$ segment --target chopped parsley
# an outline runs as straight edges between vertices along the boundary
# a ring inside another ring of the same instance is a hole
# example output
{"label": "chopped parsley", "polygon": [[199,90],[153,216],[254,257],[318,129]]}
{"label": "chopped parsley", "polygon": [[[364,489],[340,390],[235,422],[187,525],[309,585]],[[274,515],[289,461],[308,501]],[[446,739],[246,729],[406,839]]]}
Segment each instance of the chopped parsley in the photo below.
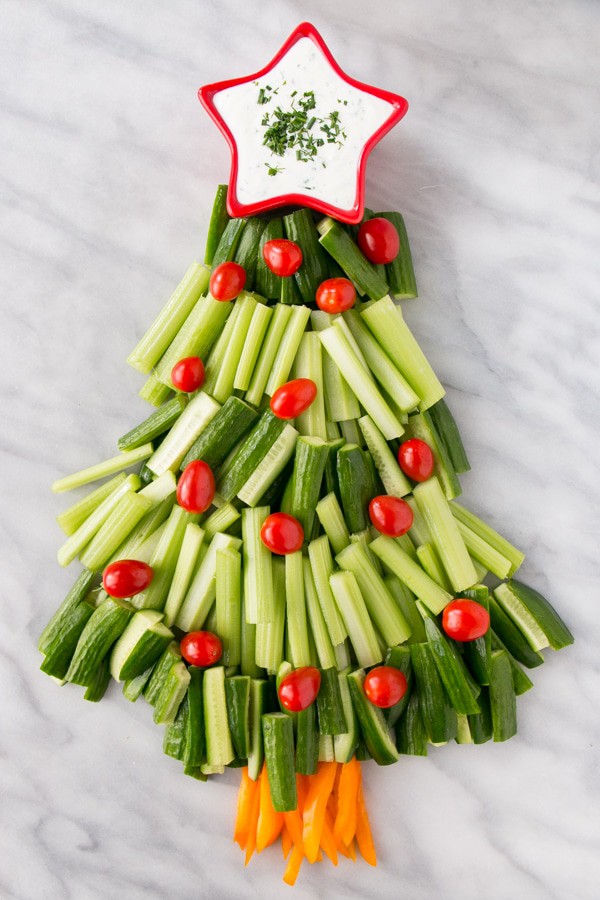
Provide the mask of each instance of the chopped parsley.
{"label": "chopped parsley", "polygon": [[[347,136],[341,124],[339,111],[333,110],[324,118],[311,113],[316,107],[315,91],[305,91],[300,97],[295,90],[291,95],[291,107],[285,110],[279,105],[264,114],[261,120],[261,125],[264,129],[263,143],[275,156],[283,156],[287,150],[294,150],[297,161],[306,162],[314,158],[326,143],[334,143],[341,147]],[[267,85],[259,90],[257,101],[259,105],[269,104],[278,90]],[[270,175],[274,175],[283,170],[266,163]]]}

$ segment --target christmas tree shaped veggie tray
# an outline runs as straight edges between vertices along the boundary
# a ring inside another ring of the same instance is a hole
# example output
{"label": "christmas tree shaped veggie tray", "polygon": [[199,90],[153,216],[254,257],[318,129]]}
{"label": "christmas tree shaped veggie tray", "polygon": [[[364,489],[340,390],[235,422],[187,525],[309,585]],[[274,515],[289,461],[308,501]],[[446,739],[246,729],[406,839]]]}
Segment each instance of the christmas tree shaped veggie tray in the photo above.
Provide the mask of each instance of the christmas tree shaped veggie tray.
{"label": "christmas tree shaped veggie tray", "polygon": [[293,885],[303,860],[348,857],[377,862],[362,790],[361,761],[395,764],[403,754],[427,755],[429,745],[507,740],[516,733],[516,697],[533,687],[526,670],[541,665],[543,648],[560,649],[574,638],[543,596],[513,578],[524,555],[457,500],[468,459],[439,382],[394,301],[417,296],[408,240],[401,214],[364,210],[364,174],[369,150],[408,108],[403,98],[357,83],[342,73],[313,26],[301,24],[268,67],[253,76],[202,88],[199,96],[230,142],[233,158],[230,186],[219,185],[211,218],[204,264],[194,263],[128,361],[148,378],[140,393],[156,410],[118,440],[119,455],[54,483],[57,492],[113,476],[57,517],[67,537],[57,556],[62,566],[78,558],[84,569],[41,636],[42,670],[60,682],[83,685],[85,700],[99,701],[114,678],[132,703],[143,697],[164,729],[164,752],[180,762],[184,773],[201,781],[238,766],[242,777],[234,836],[249,858],[280,837],[287,862],[284,879]]}

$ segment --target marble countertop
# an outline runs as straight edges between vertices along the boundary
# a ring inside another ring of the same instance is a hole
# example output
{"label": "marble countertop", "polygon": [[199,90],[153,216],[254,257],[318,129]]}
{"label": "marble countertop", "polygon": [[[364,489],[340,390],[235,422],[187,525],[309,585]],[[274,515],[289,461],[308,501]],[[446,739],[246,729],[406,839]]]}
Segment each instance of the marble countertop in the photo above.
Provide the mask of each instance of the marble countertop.
{"label": "marble countertop", "polygon": [[0,681],[2,685],[0,895],[7,900],[144,900],[286,896],[280,852],[267,851],[246,869],[231,839],[238,775],[205,785],[189,782],[165,756],[147,706],[127,704],[115,689],[100,705],[82,703],[79,689],[59,688],[38,672],[37,636],[74,578],[54,561],[61,537],[53,518],[69,501],[49,494],[51,480],[112,454],[116,437],[143,416],[139,377],[123,360],[195,256],[201,255],[215,186],[229,175],[227,147],[195,98],[199,84],[254,71],[268,60],[299,20],[313,20],[349,74],[406,96],[412,105],[406,118],[373,152],[367,174],[367,205],[404,211],[411,237],[421,297],[406,307],[406,316],[446,386],[474,467],[464,479],[464,500],[528,553],[521,576],[547,593],[574,630],[578,641],[534,672],[535,689],[519,699],[520,734],[506,745],[448,746],[385,770],[368,765],[364,776],[381,865],[373,871],[366,864],[304,867],[295,898],[409,898],[413,900],[591,900],[599,896],[600,858],[598,539],[600,531],[598,241],[598,34],[600,9],[594,0],[470,2],[380,0],[372,9],[352,0],[325,14],[323,3],[286,0],[154,3],[77,0],[5,0],[0,10],[0,164],[1,428]]}

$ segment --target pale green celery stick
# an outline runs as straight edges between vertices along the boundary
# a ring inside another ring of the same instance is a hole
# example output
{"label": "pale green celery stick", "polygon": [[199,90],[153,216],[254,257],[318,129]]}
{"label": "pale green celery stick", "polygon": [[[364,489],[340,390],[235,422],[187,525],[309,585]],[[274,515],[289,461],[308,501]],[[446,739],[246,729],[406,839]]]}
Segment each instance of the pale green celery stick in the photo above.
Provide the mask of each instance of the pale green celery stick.
{"label": "pale green celery stick", "polygon": [[196,569],[205,534],[204,530],[196,524],[190,522],[186,527],[175,570],[164,607],[164,620],[166,625],[170,626],[174,624]]}
{"label": "pale green celery stick", "polygon": [[125,473],[120,473],[109,481],[104,483],[58,515],[57,520],[58,525],[67,536],[72,535],[110,494],[114,491],[116,487],[124,481],[126,477]]}
{"label": "pale green celery stick", "polygon": [[271,318],[273,314],[273,309],[261,304],[255,308],[246,337],[234,380],[234,389],[244,391],[248,390]]}
{"label": "pale green celery stick", "polygon": [[170,298],[149,329],[128,357],[127,362],[141,373],[148,374],[158,362],[176,336],[198,299],[209,288],[210,270],[195,261],[190,267]]}
{"label": "pale green celery stick", "polygon": [[272,396],[276,389],[286,382],[299,348],[310,314],[309,308],[304,306],[293,306],[288,324],[276,354],[266,386],[265,392],[268,396]]}
{"label": "pale green celery stick", "polygon": [[70,490],[119,472],[149,458],[153,451],[152,443],[149,443],[133,450],[122,453],[95,465],[55,481],[52,486],[52,492],[59,493]]}
{"label": "pale green celery stick", "polygon": [[114,487],[112,492],[67,540],[60,548],[57,555],[58,561],[61,566],[66,566],[77,556],[82,552],[104,524],[126,494],[137,490],[141,484],[137,475],[130,475]]}
{"label": "pale green celery stick", "polygon": [[147,589],[132,597],[132,605],[139,609],[151,609],[161,611],[164,607],[173,577],[187,525],[197,523],[199,515],[190,513],[176,504],[172,509],[163,534],[149,562],[153,572],[152,582]]}
{"label": "pale green celery stick", "polygon": [[171,375],[172,368],[180,359],[192,356],[198,356],[202,359],[206,358],[210,350],[217,339],[232,309],[232,303],[218,301],[209,295],[199,299],[175,338],[157,365],[156,372],[158,379],[168,386],[172,388]]}
{"label": "pale green celery stick", "polygon": [[82,554],[80,558],[83,565],[92,571],[100,571],[109,560],[112,555],[152,506],[152,502],[139,494],[129,493],[123,496]]}
{"label": "pale green celery stick", "polygon": [[140,390],[139,393],[140,398],[156,407],[161,406],[169,397],[172,393],[171,388],[161,382],[157,377],[155,373],[151,373]]}
{"label": "pale green celery stick", "polygon": [[322,351],[318,335],[313,332],[306,332],[302,337],[293,368],[293,378],[309,378],[317,385],[317,396],[308,409],[296,418],[296,426],[301,434],[317,437],[327,440],[327,421],[325,413],[324,390]]}
{"label": "pale green celery stick", "polygon": [[302,551],[299,550],[285,556],[285,586],[287,633],[291,650],[290,659],[295,668],[311,665],[311,661],[307,622],[307,617],[304,588],[304,581]]}
{"label": "pale green celery stick", "polygon": [[250,384],[245,396],[246,401],[256,406],[260,405],[275,358],[291,316],[292,307],[278,303],[274,308],[274,312],[266,335],[264,339],[258,359],[253,372]]}

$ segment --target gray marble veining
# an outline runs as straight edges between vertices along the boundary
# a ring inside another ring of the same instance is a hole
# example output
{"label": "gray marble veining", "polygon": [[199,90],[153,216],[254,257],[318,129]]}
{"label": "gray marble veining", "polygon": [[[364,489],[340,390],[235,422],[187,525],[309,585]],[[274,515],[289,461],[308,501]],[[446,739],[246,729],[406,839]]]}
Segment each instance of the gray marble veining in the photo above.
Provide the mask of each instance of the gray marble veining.
{"label": "gray marble veining", "polygon": [[519,700],[520,734],[506,745],[449,746],[383,771],[368,765],[364,776],[381,865],[305,866],[295,890],[296,898],[409,898],[413,900],[593,900],[600,894],[598,537],[600,532],[599,394],[600,390],[598,119],[600,7],[591,0],[397,3],[383,0],[372,8],[351,0],[326,13],[322,3],[286,0],[104,4],[82,0],[5,0],[0,9],[0,275],[1,331],[0,681],[2,685],[0,897],[22,900],[68,900],[283,897],[281,854],[271,849],[245,869],[231,837],[238,777],[234,772],[207,786],[189,782],[165,756],[147,706],[127,704],[115,690],[98,707],[83,703],[76,688],[59,688],[38,672],[37,635],[73,579],[54,562],[61,535],[52,519],[68,501],[49,494],[51,480],[111,454],[115,438],[143,415],[139,377],[123,363],[128,352],[202,246],[215,184],[228,178],[228,156],[223,140],[197,103],[198,85],[263,66],[299,20],[313,20],[349,74],[405,95],[412,105],[406,118],[373,152],[368,170],[368,205],[406,213],[421,296],[405,313],[445,385],[470,453],[474,470],[464,478],[465,500],[528,553],[522,576],[548,594],[571,624],[578,641],[534,672],[535,689]]}

